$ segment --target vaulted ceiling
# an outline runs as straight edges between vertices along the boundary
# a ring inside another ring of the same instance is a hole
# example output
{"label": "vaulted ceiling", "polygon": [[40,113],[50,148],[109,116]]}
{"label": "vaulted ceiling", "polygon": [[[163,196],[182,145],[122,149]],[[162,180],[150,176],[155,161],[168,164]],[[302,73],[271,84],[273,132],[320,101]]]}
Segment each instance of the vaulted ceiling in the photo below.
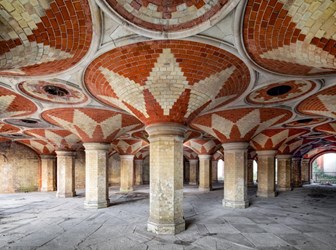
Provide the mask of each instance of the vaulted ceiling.
{"label": "vaulted ceiling", "polygon": [[189,126],[185,143],[185,154],[191,158],[194,153],[218,150],[220,143],[240,141],[250,142],[251,150],[276,149],[282,154],[292,154],[298,157],[308,155],[311,150],[320,151],[327,146],[329,151],[336,148],[336,16],[336,1],[246,0],[181,1],[153,0],[54,0],[28,1],[6,0],[0,3],[0,139],[20,142],[30,147],[40,154],[53,154],[56,149],[74,150],[80,148],[82,142],[99,142],[112,143],[115,150],[123,154],[131,152],[140,158],[147,154],[148,134],[143,130],[146,125],[161,122],[174,122]]}

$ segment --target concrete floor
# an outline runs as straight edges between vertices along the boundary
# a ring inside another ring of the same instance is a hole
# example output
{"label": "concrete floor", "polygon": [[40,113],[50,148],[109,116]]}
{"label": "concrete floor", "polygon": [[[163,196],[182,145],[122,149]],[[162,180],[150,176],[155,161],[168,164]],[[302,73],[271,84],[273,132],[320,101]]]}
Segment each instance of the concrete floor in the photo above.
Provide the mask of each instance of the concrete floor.
{"label": "concrete floor", "polygon": [[137,188],[136,192],[127,195],[117,194],[117,188],[110,188],[112,205],[108,208],[99,210],[87,210],[83,209],[84,197],[83,190],[76,198],[57,199],[54,192],[48,193],[23,193],[4,195],[0,195],[0,249],[154,249],[315,249],[336,249],[336,188],[309,186],[280,194],[275,198],[264,199],[255,197],[256,188],[249,189],[251,205],[247,210],[227,209],[222,207],[223,190],[219,189],[208,193],[199,193],[197,189],[192,187],[185,187],[184,212],[188,230],[175,236],[158,236],[146,231],[146,223],[148,215],[148,187],[143,186]]}

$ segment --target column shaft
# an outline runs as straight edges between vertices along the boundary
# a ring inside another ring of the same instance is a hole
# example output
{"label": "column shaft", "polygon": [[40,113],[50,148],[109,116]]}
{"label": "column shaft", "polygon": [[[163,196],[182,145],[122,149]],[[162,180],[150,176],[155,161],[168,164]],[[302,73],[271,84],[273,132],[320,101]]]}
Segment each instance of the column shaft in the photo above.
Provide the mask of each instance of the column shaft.
{"label": "column shaft", "polygon": [[247,196],[247,151],[248,143],[236,142],[238,143],[227,143],[223,144],[224,150],[224,160],[225,164],[224,177],[224,194],[223,205],[224,207],[239,208],[245,208],[249,206],[249,202]]}
{"label": "column shaft", "polygon": [[197,170],[198,160],[196,159],[190,159],[189,162],[189,171],[190,169],[189,178],[189,184],[192,185],[197,185]]}
{"label": "column shaft", "polygon": [[278,169],[278,180],[277,182],[279,191],[287,191],[291,190],[291,155],[278,155],[277,157],[278,165],[277,163]]}
{"label": "column shaft", "polygon": [[159,234],[176,234],[185,230],[185,222],[183,216],[183,143],[186,127],[175,123],[161,123],[147,126],[145,130],[149,133],[150,148],[150,215],[148,221],[148,225],[147,230]]}
{"label": "column shaft", "polygon": [[86,183],[86,190],[84,206],[87,208],[104,208],[109,206],[108,180],[107,170],[108,160],[108,151],[111,145],[103,143],[84,143],[85,151],[86,163],[86,171],[85,175]]}
{"label": "column shaft", "polygon": [[218,161],[216,160],[212,160],[212,167],[211,171],[212,177],[212,182],[213,182],[217,183],[218,181],[218,169],[217,164],[218,166]]}
{"label": "column shaft", "polygon": [[292,182],[294,187],[300,187],[302,186],[301,175],[301,159],[299,158],[293,158],[292,163]]}
{"label": "column shaft", "polygon": [[129,192],[133,191],[134,181],[134,155],[120,155],[120,161],[121,159],[120,166],[120,192]]}
{"label": "column shaft", "polygon": [[143,160],[141,159],[136,159],[138,160],[134,160],[135,166],[135,185],[142,185],[143,183]]}
{"label": "column shaft", "polygon": [[42,192],[55,191],[56,189],[56,175],[55,177],[56,164],[55,159],[57,158],[53,155],[42,155],[40,156],[41,160],[41,181],[42,179],[41,186],[41,190]]}
{"label": "column shaft", "polygon": [[302,183],[308,183],[310,182],[309,173],[309,164],[310,160],[308,159],[302,159],[301,162],[301,177]]}
{"label": "column shaft", "polygon": [[72,197],[76,195],[75,190],[75,152],[71,151],[56,151],[57,159],[57,191],[56,196],[59,198]]}
{"label": "column shaft", "polygon": [[275,150],[267,150],[263,151],[257,151],[258,157],[258,189],[257,196],[262,197],[275,197],[276,193],[275,192],[275,154],[278,152]]}
{"label": "column shaft", "polygon": [[212,179],[210,162],[211,158],[211,155],[199,155],[199,190],[205,192],[207,192],[211,190],[212,186]]}
{"label": "column shaft", "polygon": [[252,187],[254,186],[253,175],[253,159],[248,159],[247,164],[247,183],[248,187]]}

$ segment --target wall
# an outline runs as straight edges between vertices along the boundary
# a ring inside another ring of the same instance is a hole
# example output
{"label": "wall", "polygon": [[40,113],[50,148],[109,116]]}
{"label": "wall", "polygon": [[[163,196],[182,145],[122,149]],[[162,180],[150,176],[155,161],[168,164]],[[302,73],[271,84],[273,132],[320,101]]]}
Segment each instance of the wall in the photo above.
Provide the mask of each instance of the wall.
{"label": "wall", "polygon": [[40,182],[40,161],[38,156],[36,152],[29,148],[21,144],[17,143],[12,143],[9,148],[5,147],[6,143],[0,143],[0,193],[27,192],[38,191]]}
{"label": "wall", "polygon": [[78,189],[84,189],[85,187],[85,154],[84,150],[82,150],[76,152],[75,167],[75,188]]}
{"label": "wall", "polygon": [[109,186],[118,185],[120,185],[120,159],[119,154],[116,153],[109,157],[108,164],[108,182]]}
{"label": "wall", "polygon": [[145,158],[143,162],[143,183],[145,184],[149,184],[150,178],[150,172],[149,163],[150,157],[149,156],[145,157]]}

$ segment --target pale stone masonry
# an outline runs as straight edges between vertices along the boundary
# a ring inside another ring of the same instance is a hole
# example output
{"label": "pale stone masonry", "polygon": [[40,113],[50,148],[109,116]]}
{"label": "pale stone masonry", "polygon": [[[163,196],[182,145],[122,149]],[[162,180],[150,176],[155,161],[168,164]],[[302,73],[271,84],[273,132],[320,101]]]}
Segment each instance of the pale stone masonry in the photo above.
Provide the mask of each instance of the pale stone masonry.
{"label": "pale stone masonry", "polygon": [[146,129],[149,135],[150,147],[150,193],[149,216],[147,230],[159,234],[176,234],[185,230],[185,222],[183,216],[183,143],[186,127],[179,124],[171,123],[160,123],[147,126]]}
{"label": "pale stone masonry", "polygon": [[276,156],[277,160],[277,168],[278,166],[277,173],[278,177],[277,182],[279,192],[280,191],[287,191],[291,190],[291,160],[292,156],[290,155],[278,155]]}
{"label": "pale stone masonry", "polygon": [[199,190],[205,192],[207,192],[211,190],[212,186],[211,166],[210,163],[212,155],[198,155],[199,159]]}
{"label": "pale stone masonry", "polygon": [[211,172],[212,176],[212,182],[217,183],[218,181],[218,161],[216,160],[212,160],[212,168]]}
{"label": "pale stone masonry", "polygon": [[198,159],[190,159],[189,162],[189,184],[192,185],[197,185],[197,173]]}
{"label": "pale stone masonry", "polygon": [[309,167],[310,159],[302,159],[301,162],[301,177],[302,183],[309,183],[310,180],[309,175]]}
{"label": "pale stone masonry", "polygon": [[135,176],[135,185],[142,185],[143,183],[143,159],[137,159],[135,160],[134,160]]}
{"label": "pale stone masonry", "polygon": [[133,191],[134,181],[134,155],[120,155],[120,192],[129,192]]}
{"label": "pale stone masonry", "polygon": [[86,190],[84,206],[87,208],[104,208],[109,206],[108,180],[107,173],[108,152],[110,148],[110,144],[100,143],[84,143],[86,160]]}
{"label": "pale stone masonry", "polygon": [[276,196],[275,189],[275,154],[278,152],[275,150],[265,150],[261,151],[257,151],[258,159],[258,187],[257,196],[262,197],[274,197]]}
{"label": "pale stone masonry", "polygon": [[56,189],[56,156],[52,155],[40,155],[41,161],[41,191],[46,192],[51,191],[55,191]]}
{"label": "pale stone masonry", "polygon": [[292,182],[294,187],[300,187],[302,186],[301,175],[301,159],[299,158],[293,158],[292,161]]}
{"label": "pale stone masonry", "polygon": [[250,144],[243,142],[237,142],[235,143],[227,143],[223,144],[224,152],[225,169],[224,174],[224,194],[223,205],[224,207],[239,208],[245,208],[249,206],[249,203],[247,195],[247,158],[248,154],[247,149]]}
{"label": "pale stone masonry", "polygon": [[73,151],[56,151],[57,159],[57,191],[56,195],[59,199],[60,198],[72,197],[76,195],[75,190],[75,157],[76,153]]}
{"label": "pale stone masonry", "polygon": [[248,187],[250,187],[254,186],[253,173],[253,161],[255,160],[251,159],[248,159],[247,164],[247,183]]}

